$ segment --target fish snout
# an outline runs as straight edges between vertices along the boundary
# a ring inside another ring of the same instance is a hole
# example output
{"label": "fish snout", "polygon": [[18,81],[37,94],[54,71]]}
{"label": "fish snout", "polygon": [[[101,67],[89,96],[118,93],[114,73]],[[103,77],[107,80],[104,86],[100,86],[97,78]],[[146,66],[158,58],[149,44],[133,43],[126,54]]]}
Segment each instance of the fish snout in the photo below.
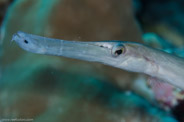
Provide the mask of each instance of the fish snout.
{"label": "fish snout", "polygon": [[20,40],[21,37],[20,36],[18,33],[14,33],[16,34],[13,34],[11,42],[15,41],[16,43],[19,39]]}

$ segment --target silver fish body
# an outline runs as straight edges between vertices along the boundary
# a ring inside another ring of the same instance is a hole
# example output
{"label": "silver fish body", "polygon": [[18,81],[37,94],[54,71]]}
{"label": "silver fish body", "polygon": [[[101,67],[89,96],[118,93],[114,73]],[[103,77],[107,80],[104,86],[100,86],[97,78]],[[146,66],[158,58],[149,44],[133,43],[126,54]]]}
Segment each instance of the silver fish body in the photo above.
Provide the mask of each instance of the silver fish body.
{"label": "silver fish body", "polygon": [[55,39],[43,37],[22,32],[20,31],[14,34],[12,39],[23,49],[30,52],[34,53],[50,55],[64,56],[65,57],[71,58],[88,61],[98,62],[115,67],[129,71],[143,73],[169,83],[179,88],[184,89],[184,59],[179,57],[174,56],[165,52],[155,49],[146,46],[138,43],[119,41],[105,41],[87,42],[71,41]]}

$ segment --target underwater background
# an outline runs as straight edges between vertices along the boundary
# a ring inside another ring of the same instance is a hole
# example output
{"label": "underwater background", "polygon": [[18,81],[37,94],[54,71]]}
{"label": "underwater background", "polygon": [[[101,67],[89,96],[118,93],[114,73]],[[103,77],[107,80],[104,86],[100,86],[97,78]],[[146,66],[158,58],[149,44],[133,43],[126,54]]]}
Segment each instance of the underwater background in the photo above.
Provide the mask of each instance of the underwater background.
{"label": "underwater background", "polygon": [[13,121],[57,122],[178,122],[184,122],[184,96],[177,98],[177,104],[168,107],[156,99],[153,91],[147,84],[147,76],[122,70],[101,64],[82,61],[60,57],[34,54],[24,51],[18,47],[15,43],[11,42],[12,35],[20,30],[25,32],[58,39],[88,41],[115,40],[129,41],[142,43],[149,46],[160,49],[177,56],[184,57],[184,0],[88,0],[0,0],[0,94],[0,122]]}

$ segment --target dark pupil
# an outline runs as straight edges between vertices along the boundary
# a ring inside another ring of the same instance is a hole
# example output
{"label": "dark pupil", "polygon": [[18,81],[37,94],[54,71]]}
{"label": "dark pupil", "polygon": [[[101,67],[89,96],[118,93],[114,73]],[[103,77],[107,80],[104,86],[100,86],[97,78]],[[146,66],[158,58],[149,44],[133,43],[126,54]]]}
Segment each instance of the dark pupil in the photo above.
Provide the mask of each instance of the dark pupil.
{"label": "dark pupil", "polygon": [[122,52],[121,48],[120,50],[116,50],[115,53],[115,54],[120,55]]}
{"label": "dark pupil", "polygon": [[26,40],[23,41],[27,44],[28,44],[28,41]]}

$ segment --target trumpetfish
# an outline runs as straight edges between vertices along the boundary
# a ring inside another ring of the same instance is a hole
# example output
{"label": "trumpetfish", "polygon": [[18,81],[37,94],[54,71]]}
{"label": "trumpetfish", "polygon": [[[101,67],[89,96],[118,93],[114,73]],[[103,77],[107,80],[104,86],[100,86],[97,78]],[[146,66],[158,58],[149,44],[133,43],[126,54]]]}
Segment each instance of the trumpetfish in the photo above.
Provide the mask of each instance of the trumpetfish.
{"label": "trumpetfish", "polygon": [[[132,72],[142,73],[150,76],[153,82],[169,83],[171,85],[184,90],[184,59],[173,55],[158,49],[152,48],[142,44],[133,42],[129,42],[113,40],[105,41],[95,41],[87,42],[75,41],[71,41],[49,38],[40,36],[26,33],[19,31],[13,35],[12,40],[16,42],[21,48],[25,50],[33,53],[51,55],[62,56],[70,58],[88,61],[97,62],[101,63]],[[152,85],[153,87],[156,85]],[[157,92],[157,90],[154,91]]]}

